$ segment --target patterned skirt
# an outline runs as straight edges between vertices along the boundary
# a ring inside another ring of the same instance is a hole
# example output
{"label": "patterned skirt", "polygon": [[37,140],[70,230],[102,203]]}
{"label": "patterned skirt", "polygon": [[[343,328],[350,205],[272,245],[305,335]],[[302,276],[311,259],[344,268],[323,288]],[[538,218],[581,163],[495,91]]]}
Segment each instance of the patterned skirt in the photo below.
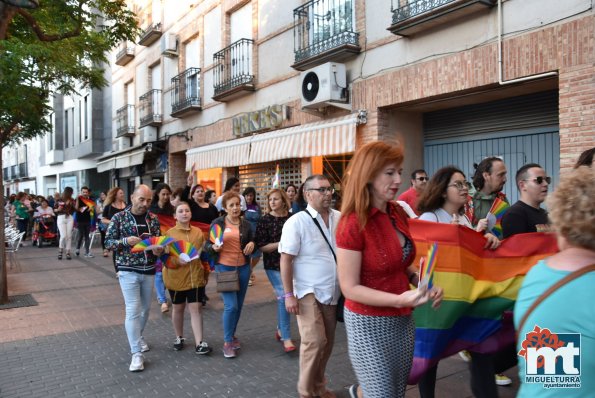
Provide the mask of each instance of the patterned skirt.
{"label": "patterned skirt", "polygon": [[404,397],[408,378],[412,364],[414,349],[415,325],[411,316],[369,316],[354,313],[345,308],[345,324],[348,340],[348,353],[356,375],[366,398]]}

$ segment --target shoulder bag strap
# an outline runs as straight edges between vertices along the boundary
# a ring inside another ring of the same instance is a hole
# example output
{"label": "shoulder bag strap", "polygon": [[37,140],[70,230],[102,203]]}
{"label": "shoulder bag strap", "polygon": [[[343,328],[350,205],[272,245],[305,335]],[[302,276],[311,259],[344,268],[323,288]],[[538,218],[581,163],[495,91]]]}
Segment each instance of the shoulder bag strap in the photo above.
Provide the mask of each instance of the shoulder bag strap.
{"label": "shoulder bag strap", "polygon": [[518,339],[518,334],[523,328],[529,316],[535,309],[540,304],[547,298],[557,290],[563,286],[585,274],[590,272],[595,271],[595,263],[587,266],[573,272],[569,274],[560,280],[545,291],[541,296],[537,298],[525,313],[521,320],[517,329],[517,341]]}
{"label": "shoulder bag strap", "polygon": [[331,245],[323,231],[321,226],[317,219],[308,211],[306,212],[311,216],[313,221],[319,230],[330,249],[333,256],[335,260],[335,262],[337,261],[335,252],[334,251]]}

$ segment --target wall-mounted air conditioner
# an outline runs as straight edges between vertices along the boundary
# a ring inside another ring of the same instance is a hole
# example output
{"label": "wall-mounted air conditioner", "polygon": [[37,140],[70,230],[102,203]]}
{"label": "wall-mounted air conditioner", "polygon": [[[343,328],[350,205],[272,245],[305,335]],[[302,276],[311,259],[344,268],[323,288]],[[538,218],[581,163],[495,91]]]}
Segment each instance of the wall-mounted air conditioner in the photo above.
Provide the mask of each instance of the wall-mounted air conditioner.
{"label": "wall-mounted air conditioner", "polygon": [[148,126],[140,129],[140,144],[157,141],[157,128],[152,126]]}
{"label": "wall-mounted air conditioner", "polygon": [[170,57],[174,57],[178,56],[178,41],[176,35],[172,33],[167,33],[161,36],[161,50],[163,55]]}
{"label": "wall-mounted air conditioner", "polygon": [[301,89],[301,98],[302,108],[316,109],[325,107],[330,105],[345,108],[348,101],[348,95],[345,64],[330,62],[305,71],[301,73],[300,85]]}
{"label": "wall-mounted air conditioner", "polygon": [[121,151],[131,147],[131,139],[128,137],[120,137],[118,138],[117,138],[112,142],[113,146],[113,148],[112,146],[113,151]]}

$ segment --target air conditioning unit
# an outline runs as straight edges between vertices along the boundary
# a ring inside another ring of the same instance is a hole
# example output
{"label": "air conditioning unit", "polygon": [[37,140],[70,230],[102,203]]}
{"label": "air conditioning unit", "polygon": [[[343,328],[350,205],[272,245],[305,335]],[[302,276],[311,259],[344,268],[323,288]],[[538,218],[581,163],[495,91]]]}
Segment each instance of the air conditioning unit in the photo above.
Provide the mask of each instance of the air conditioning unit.
{"label": "air conditioning unit", "polygon": [[140,142],[141,144],[146,143],[157,141],[157,128],[152,126],[148,126],[140,129]]}
{"label": "air conditioning unit", "polygon": [[176,35],[172,33],[168,33],[161,36],[161,50],[163,55],[170,57],[174,57],[178,56],[178,41]]}
{"label": "air conditioning unit", "polygon": [[131,147],[131,141],[129,137],[120,137],[115,139],[112,143],[113,143],[113,148],[112,146],[113,151],[121,151],[127,149]]}
{"label": "air conditioning unit", "polygon": [[330,62],[305,71],[301,73],[301,96],[302,108],[316,109],[330,105],[337,106],[344,108],[346,103],[348,102],[347,93],[346,69],[344,64],[338,63]]}

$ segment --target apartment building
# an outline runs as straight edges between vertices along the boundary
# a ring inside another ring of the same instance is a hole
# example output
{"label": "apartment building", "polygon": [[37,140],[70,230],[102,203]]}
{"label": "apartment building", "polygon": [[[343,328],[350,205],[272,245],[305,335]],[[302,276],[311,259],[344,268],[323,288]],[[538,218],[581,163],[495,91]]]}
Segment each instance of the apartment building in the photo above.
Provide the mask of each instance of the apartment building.
{"label": "apartment building", "polygon": [[38,167],[39,139],[32,139],[21,143],[2,148],[2,159],[4,190],[5,196],[20,192],[33,193],[37,194],[38,190],[36,182],[35,173]]}
{"label": "apartment building", "polygon": [[[372,140],[400,141],[406,148],[405,173],[422,166],[430,173],[447,164],[455,164],[469,175],[484,156],[501,156],[512,173],[525,162],[541,163],[556,183],[561,170],[568,169],[582,150],[595,145],[594,17],[592,0],[373,0],[267,0],[129,1],[129,6],[137,13],[143,32],[136,43],[124,43],[112,56],[112,100],[113,152],[102,157],[97,167],[100,174],[110,174],[112,182],[124,187],[167,180],[173,187],[183,186],[188,171],[195,169],[198,180],[219,192],[227,176],[239,176],[243,186],[254,185],[261,194],[270,188],[277,164],[281,172],[281,185],[301,182],[308,174],[320,172],[330,175],[338,189],[346,164],[357,147]],[[513,201],[518,193],[510,181],[504,189]]]}

